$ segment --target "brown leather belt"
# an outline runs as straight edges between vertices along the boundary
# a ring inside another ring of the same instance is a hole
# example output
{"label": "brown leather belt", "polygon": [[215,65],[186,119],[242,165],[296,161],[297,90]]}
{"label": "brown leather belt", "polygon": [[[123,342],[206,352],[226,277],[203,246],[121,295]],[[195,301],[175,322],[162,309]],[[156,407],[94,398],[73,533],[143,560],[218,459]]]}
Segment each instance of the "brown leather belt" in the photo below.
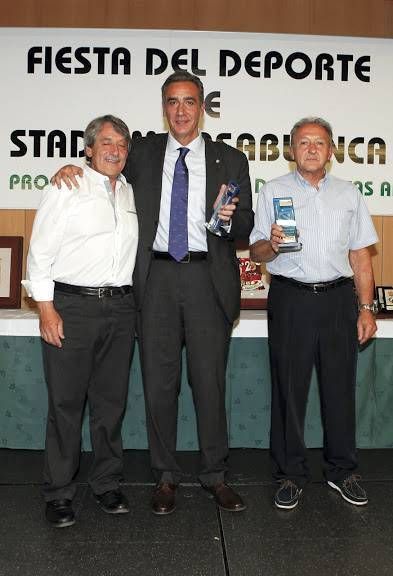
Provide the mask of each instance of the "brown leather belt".
{"label": "brown leather belt", "polygon": [[335,280],[327,282],[311,283],[304,283],[291,278],[286,277],[277,275],[273,275],[271,280],[281,283],[290,285],[294,287],[316,293],[326,292],[332,289],[349,284],[353,284],[353,277],[341,277]]}
{"label": "brown leather belt", "polygon": [[167,252],[153,251],[153,259],[160,260],[165,260],[182,263],[188,263],[196,261],[207,260],[207,252],[188,252],[182,260],[178,261],[173,258],[172,255]]}
{"label": "brown leather belt", "polygon": [[93,296],[99,298],[118,296],[122,296],[128,294],[132,292],[132,287],[129,285],[118,287],[107,286],[101,287],[87,287],[68,284],[63,283],[55,281],[55,291],[58,292],[78,295],[85,296]]}

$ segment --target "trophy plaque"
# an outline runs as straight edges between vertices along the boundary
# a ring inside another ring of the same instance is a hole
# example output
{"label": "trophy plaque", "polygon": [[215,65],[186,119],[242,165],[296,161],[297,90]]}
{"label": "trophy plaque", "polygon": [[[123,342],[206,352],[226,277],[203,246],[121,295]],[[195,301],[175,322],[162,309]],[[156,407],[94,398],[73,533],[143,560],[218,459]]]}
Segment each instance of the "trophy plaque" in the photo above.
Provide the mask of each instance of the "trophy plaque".
{"label": "trophy plaque", "polygon": [[302,249],[302,245],[298,240],[298,233],[296,225],[295,214],[293,205],[293,201],[291,197],[285,197],[281,198],[273,198],[273,203],[275,219],[276,224],[282,227],[284,235],[283,243],[279,244],[278,253],[283,253],[300,251]]}
{"label": "trophy plaque", "polygon": [[215,209],[209,222],[205,223],[206,228],[212,233],[219,236],[225,236],[227,232],[221,227],[227,223],[219,219],[218,213],[221,209],[224,206],[231,203],[233,198],[239,194],[240,188],[236,182],[230,181],[227,186],[226,190],[222,196],[218,204]]}

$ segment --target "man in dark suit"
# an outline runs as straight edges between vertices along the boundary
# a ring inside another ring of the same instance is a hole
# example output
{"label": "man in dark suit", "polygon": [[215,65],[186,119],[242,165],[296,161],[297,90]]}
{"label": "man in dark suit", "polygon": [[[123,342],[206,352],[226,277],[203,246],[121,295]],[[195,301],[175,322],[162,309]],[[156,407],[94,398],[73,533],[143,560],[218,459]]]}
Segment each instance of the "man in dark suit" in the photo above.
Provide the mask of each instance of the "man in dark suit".
{"label": "man in dark suit", "polygon": [[[147,418],[147,425],[152,467],[157,483],[152,500],[152,512],[162,515],[172,513],[176,506],[175,495],[182,473],[176,461],[176,444],[178,396],[180,390],[182,349],[186,349],[188,380],[192,390],[196,412],[201,459],[199,478],[201,483],[211,494],[221,508],[231,511],[245,510],[245,506],[240,496],[225,483],[228,453],[228,439],[225,408],[225,373],[232,326],[240,311],[240,281],[234,239],[247,239],[253,225],[251,190],[247,161],[244,154],[221,142],[213,142],[205,135],[200,134],[198,126],[204,111],[203,86],[199,78],[184,71],[177,71],[167,79],[162,88],[163,111],[169,126],[169,134],[152,135],[134,142],[125,171],[126,178],[133,186],[139,223],[139,244],[133,285],[139,314],[138,323]],[[231,179],[240,186],[239,199],[220,210],[220,218],[227,224],[221,237],[207,231],[204,224],[210,219],[217,196]],[[179,176],[186,184],[187,192],[185,212],[179,217],[174,199],[178,193]],[[184,230],[186,246],[178,255],[171,245],[183,242]]]}

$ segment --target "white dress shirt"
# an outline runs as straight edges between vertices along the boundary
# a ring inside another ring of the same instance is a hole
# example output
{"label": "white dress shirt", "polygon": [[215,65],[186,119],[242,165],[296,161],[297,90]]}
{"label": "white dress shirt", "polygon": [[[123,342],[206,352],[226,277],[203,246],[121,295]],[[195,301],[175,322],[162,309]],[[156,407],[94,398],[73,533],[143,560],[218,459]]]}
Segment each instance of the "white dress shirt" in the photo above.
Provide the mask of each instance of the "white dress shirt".
{"label": "white dress shirt", "polygon": [[375,244],[378,239],[373,223],[361,194],[353,184],[328,174],[320,181],[317,189],[309,183],[296,171],[266,183],[259,194],[255,216],[254,228],[250,236],[251,245],[259,240],[270,240],[271,226],[274,221],[273,197],[292,197],[299,236],[299,240],[302,244],[302,250],[298,252],[280,254],[272,261],[267,264],[267,270],[272,274],[280,275],[309,283],[330,281],[342,277],[354,276],[348,258],[349,250],[356,250]]}
{"label": "white dress shirt", "polygon": [[138,240],[138,224],[132,188],[121,174],[118,178],[114,194],[108,178],[85,165],[83,178],[79,179],[80,190],[69,190],[64,184],[60,190],[55,187],[49,187],[44,193],[34,223],[27,263],[27,280],[22,282],[30,296],[39,301],[53,301],[54,281],[81,286],[95,287],[131,285]]}
{"label": "white dress shirt", "polygon": [[[188,241],[189,251],[207,251],[206,230],[205,226],[206,218],[205,212],[206,206],[206,172],[205,143],[200,133],[187,147],[189,151],[185,159],[189,174],[188,207]],[[168,252],[168,243],[172,187],[175,165],[179,155],[179,148],[183,147],[169,132],[163,168],[162,187],[159,220],[156,237],[152,248],[157,251]]]}

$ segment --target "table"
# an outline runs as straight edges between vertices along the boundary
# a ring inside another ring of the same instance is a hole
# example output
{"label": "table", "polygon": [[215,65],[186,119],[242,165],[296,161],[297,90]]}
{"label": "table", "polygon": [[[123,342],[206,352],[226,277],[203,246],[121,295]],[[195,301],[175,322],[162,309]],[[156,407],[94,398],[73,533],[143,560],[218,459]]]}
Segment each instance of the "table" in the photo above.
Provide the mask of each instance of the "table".
{"label": "table", "polygon": [[[42,449],[44,445],[47,403],[46,387],[43,375],[37,314],[31,311],[1,310],[0,315],[0,447],[35,449]],[[266,311],[242,310],[239,321],[233,331],[227,370],[227,408],[230,443],[231,448],[267,448],[269,444],[270,412],[270,382],[267,337]],[[393,448],[393,319],[378,319],[378,335],[359,354],[357,386],[357,443],[359,448]],[[144,403],[138,351],[136,350],[130,372],[130,385],[127,408],[123,428],[123,440],[125,449],[147,449]],[[190,389],[183,369],[182,387],[179,402],[178,450],[198,450],[195,418]],[[314,374],[310,392],[305,429],[305,442],[310,447],[322,447],[322,435],[317,384]],[[82,435],[82,447],[86,450],[90,449],[88,429],[85,422]]]}

